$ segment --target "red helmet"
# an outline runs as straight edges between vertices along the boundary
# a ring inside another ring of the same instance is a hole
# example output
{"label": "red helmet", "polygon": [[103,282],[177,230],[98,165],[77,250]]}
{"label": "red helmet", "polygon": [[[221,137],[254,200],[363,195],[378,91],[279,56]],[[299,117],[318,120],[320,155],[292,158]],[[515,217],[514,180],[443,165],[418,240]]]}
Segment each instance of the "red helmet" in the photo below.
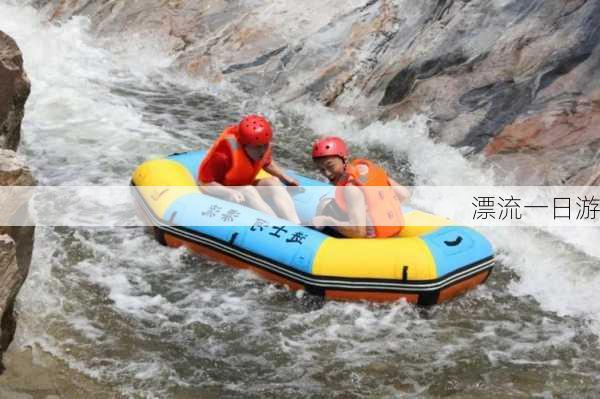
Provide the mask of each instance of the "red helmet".
{"label": "red helmet", "polygon": [[257,115],[248,115],[241,120],[238,131],[238,139],[241,145],[264,145],[269,144],[272,138],[272,129],[270,124],[265,117]]}
{"label": "red helmet", "polygon": [[338,156],[342,158],[348,157],[349,153],[348,147],[342,139],[338,137],[334,136],[329,136],[320,139],[316,141],[313,145],[312,156],[313,159],[322,157],[331,156]]}

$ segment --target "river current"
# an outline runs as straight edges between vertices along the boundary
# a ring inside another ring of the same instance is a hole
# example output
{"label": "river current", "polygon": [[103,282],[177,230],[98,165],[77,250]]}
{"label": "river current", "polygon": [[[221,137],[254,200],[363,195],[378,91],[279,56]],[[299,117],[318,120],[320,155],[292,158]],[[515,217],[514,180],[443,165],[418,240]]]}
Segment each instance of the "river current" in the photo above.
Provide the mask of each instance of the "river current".
{"label": "river current", "polygon": [[[44,227],[37,230],[31,274],[19,297],[20,325],[16,345],[38,347],[104,386],[114,388],[124,396],[181,398],[222,396],[269,397],[440,397],[554,397],[594,397],[600,393],[600,264],[596,231],[546,231],[516,228],[483,231],[496,246],[499,261],[487,284],[444,305],[424,310],[402,302],[383,305],[329,302],[269,284],[247,272],[235,270],[189,253],[159,246],[143,228],[106,228]],[[251,112],[263,112],[274,121],[277,132],[275,156],[284,166],[315,176],[307,153],[316,134],[339,133],[351,139],[354,151],[381,163],[405,184],[462,184],[479,185],[504,184],[506,179],[477,157],[466,159],[458,150],[430,139],[424,115],[410,121],[364,124],[306,101],[279,105],[275,99],[251,99],[229,85],[214,86],[187,78],[170,69],[170,58],[151,46],[102,42],[90,35],[86,19],[75,18],[59,26],[47,23],[45,17],[33,9],[0,1],[0,28],[15,38],[22,50],[33,89],[26,108],[21,149],[40,185],[127,185],[133,169],[144,160],[175,152],[207,147],[224,126]]]}

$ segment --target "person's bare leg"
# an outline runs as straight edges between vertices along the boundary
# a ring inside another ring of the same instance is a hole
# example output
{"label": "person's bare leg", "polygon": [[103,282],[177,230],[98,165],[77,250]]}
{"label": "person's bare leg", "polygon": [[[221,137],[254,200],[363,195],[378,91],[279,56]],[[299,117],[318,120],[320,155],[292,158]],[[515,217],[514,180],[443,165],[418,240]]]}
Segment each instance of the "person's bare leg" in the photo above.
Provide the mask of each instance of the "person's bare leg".
{"label": "person's bare leg", "polygon": [[264,200],[259,193],[257,189],[253,186],[239,186],[235,187],[229,187],[238,191],[244,195],[245,199],[244,205],[274,217],[277,217],[276,213],[273,210]]}
{"label": "person's bare leg", "polygon": [[297,224],[302,224],[296,211],[294,202],[283,184],[280,180],[274,177],[267,178],[261,179],[256,183],[259,187],[260,193],[268,196],[275,206],[276,209],[279,216]]}

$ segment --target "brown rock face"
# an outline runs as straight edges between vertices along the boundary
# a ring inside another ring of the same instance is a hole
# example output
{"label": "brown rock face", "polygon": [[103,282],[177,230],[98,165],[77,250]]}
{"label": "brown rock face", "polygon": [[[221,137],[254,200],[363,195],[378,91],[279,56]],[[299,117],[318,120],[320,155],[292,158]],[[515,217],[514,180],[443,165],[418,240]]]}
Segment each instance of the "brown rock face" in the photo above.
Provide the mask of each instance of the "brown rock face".
{"label": "brown rock face", "polygon": [[[30,84],[24,71],[21,53],[13,39],[0,32],[0,186],[31,186],[35,184],[32,175],[22,159],[13,151],[17,148],[20,138],[20,127],[24,112],[24,105],[30,91]],[[15,299],[28,274],[33,246],[34,228],[30,226],[18,226],[4,227],[0,225],[0,353],[4,352],[13,338],[16,326],[14,310]],[[22,196],[20,191],[16,194],[6,187],[0,190],[0,221],[11,221],[17,215],[21,218],[26,218],[28,198]],[[0,373],[3,368],[0,361]]]}
{"label": "brown rock face", "polygon": [[23,68],[23,60],[21,52],[12,38],[0,31],[0,148],[16,149],[20,140],[20,130],[21,124],[24,114],[24,106],[27,98],[30,92],[30,83]]}
{"label": "brown rock face", "polygon": [[17,155],[14,151],[10,150],[0,149],[0,186],[29,186],[34,185],[34,182],[30,172],[23,158]]}

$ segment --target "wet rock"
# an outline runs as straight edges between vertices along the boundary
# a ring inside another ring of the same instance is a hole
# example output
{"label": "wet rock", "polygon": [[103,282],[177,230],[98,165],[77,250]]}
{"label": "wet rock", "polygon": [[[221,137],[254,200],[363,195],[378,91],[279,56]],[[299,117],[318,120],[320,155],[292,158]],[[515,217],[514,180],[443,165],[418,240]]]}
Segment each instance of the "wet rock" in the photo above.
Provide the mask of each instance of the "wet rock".
{"label": "wet rock", "polygon": [[20,139],[20,128],[24,113],[24,108],[25,102],[30,92],[30,83],[23,68],[23,60],[21,52],[12,38],[0,31],[0,148],[5,148],[16,150]]}
{"label": "wet rock", "polygon": [[[245,91],[285,102],[308,97],[341,111],[351,113],[368,121],[375,119],[410,118],[417,113],[430,115],[432,135],[449,144],[496,156],[501,145],[503,154],[540,151],[539,157],[567,153],[573,156],[577,144],[562,148],[560,143],[579,141],[571,137],[563,140],[556,137],[567,132],[567,121],[538,129],[533,140],[516,139],[519,127],[548,126],[540,121],[562,110],[566,103],[576,104],[579,128],[587,111],[580,110],[600,89],[600,2],[588,0],[527,1],[517,0],[440,0],[427,2],[376,0],[323,2],[311,0],[295,6],[285,2],[254,5],[236,1],[208,0],[200,5],[193,1],[108,2],[39,0],[53,18],[82,14],[90,17],[96,30],[105,36],[125,32],[151,32],[177,59],[178,66],[193,74],[215,82],[225,80],[235,83]],[[580,143],[588,143],[594,133],[585,128]],[[577,173],[577,169],[567,169],[564,178]],[[567,134],[577,136],[581,131],[575,130]]]}
{"label": "wet rock", "polygon": [[16,320],[14,311],[15,299],[28,273],[33,248],[34,228],[28,224],[27,204],[30,192],[14,188],[18,186],[33,186],[35,183],[31,173],[23,161],[13,150],[17,148],[20,138],[20,127],[24,112],[24,106],[30,90],[30,84],[24,71],[22,56],[14,40],[0,31],[0,205],[0,353],[4,352],[13,338],[16,326]]}
{"label": "wet rock", "polygon": [[[0,226],[0,352],[4,352],[12,340],[16,326],[16,320],[14,310],[15,299],[28,274],[33,249],[34,233],[34,226],[28,226],[27,205],[30,193],[4,187],[0,187],[0,202],[3,206],[0,210],[0,220],[9,221],[15,225]],[[0,150],[0,186],[30,186],[34,185],[33,177],[22,159],[10,150]],[[14,218],[20,218],[20,223]]]}
{"label": "wet rock", "polygon": [[28,202],[32,194],[30,187],[35,186],[35,181],[29,169],[26,165],[24,160],[11,150],[0,150],[0,203],[2,203],[2,208],[0,208],[0,234],[9,234],[14,238],[17,243],[17,256],[20,266],[26,275],[29,267],[33,245],[33,229],[29,220],[28,213]]}
{"label": "wet rock", "polygon": [[32,397],[36,399],[74,398],[120,398],[125,396],[119,394],[116,389],[100,385],[93,379],[69,367],[67,363],[45,352],[39,346],[20,348],[12,345],[4,356],[7,369],[0,377],[0,398],[5,398]]}
{"label": "wet rock", "polygon": [[0,235],[0,313],[3,315],[0,319],[0,349],[4,352],[12,340],[16,326],[14,315],[14,301],[20,287],[24,281],[25,277],[19,270],[16,257],[16,245],[13,239],[6,234]]}
{"label": "wet rock", "polygon": [[575,149],[600,143],[600,135],[597,127],[600,122],[600,105],[595,104],[580,97],[576,100],[568,100],[561,103],[555,103],[553,108],[545,109],[541,112],[519,118],[505,128],[488,142],[484,150],[485,154],[490,155],[500,153],[513,152],[517,150],[536,151],[542,151],[559,148],[566,149],[571,148]]}
{"label": "wet rock", "polygon": [[600,163],[598,163],[590,167],[583,168],[577,172],[572,176],[568,178],[567,183],[568,185],[581,186],[600,186]]}
{"label": "wet rock", "polygon": [[0,149],[0,186],[30,186],[35,184],[30,171],[23,158],[18,155],[12,150]]}
{"label": "wet rock", "polygon": [[430,78],[452,67],[463,64],[469,60],[460,50],[458,52],[441,57],[425,60],[418,65],[410,65],[398,73],[389,83],[386,88],[382,99],[379,105],[387,105],[397,103],[409,96],[415,85],[417,80],[421,80]]}
{"label": "wet rock", "polygon": [[581,96],[578,100],[567,99],[562,102],[555,102],[538,112],[520,117],[491,139],[483,150],[490,160],[498,165],[510,166],[509,171],[513,173],[516,181],[532,184],[546,184],[597,185],[600,181],[597,171],[600,165],[597,160],[597,155],[600,150],[600,133],[597,128],[600,123],[600,105]]}

